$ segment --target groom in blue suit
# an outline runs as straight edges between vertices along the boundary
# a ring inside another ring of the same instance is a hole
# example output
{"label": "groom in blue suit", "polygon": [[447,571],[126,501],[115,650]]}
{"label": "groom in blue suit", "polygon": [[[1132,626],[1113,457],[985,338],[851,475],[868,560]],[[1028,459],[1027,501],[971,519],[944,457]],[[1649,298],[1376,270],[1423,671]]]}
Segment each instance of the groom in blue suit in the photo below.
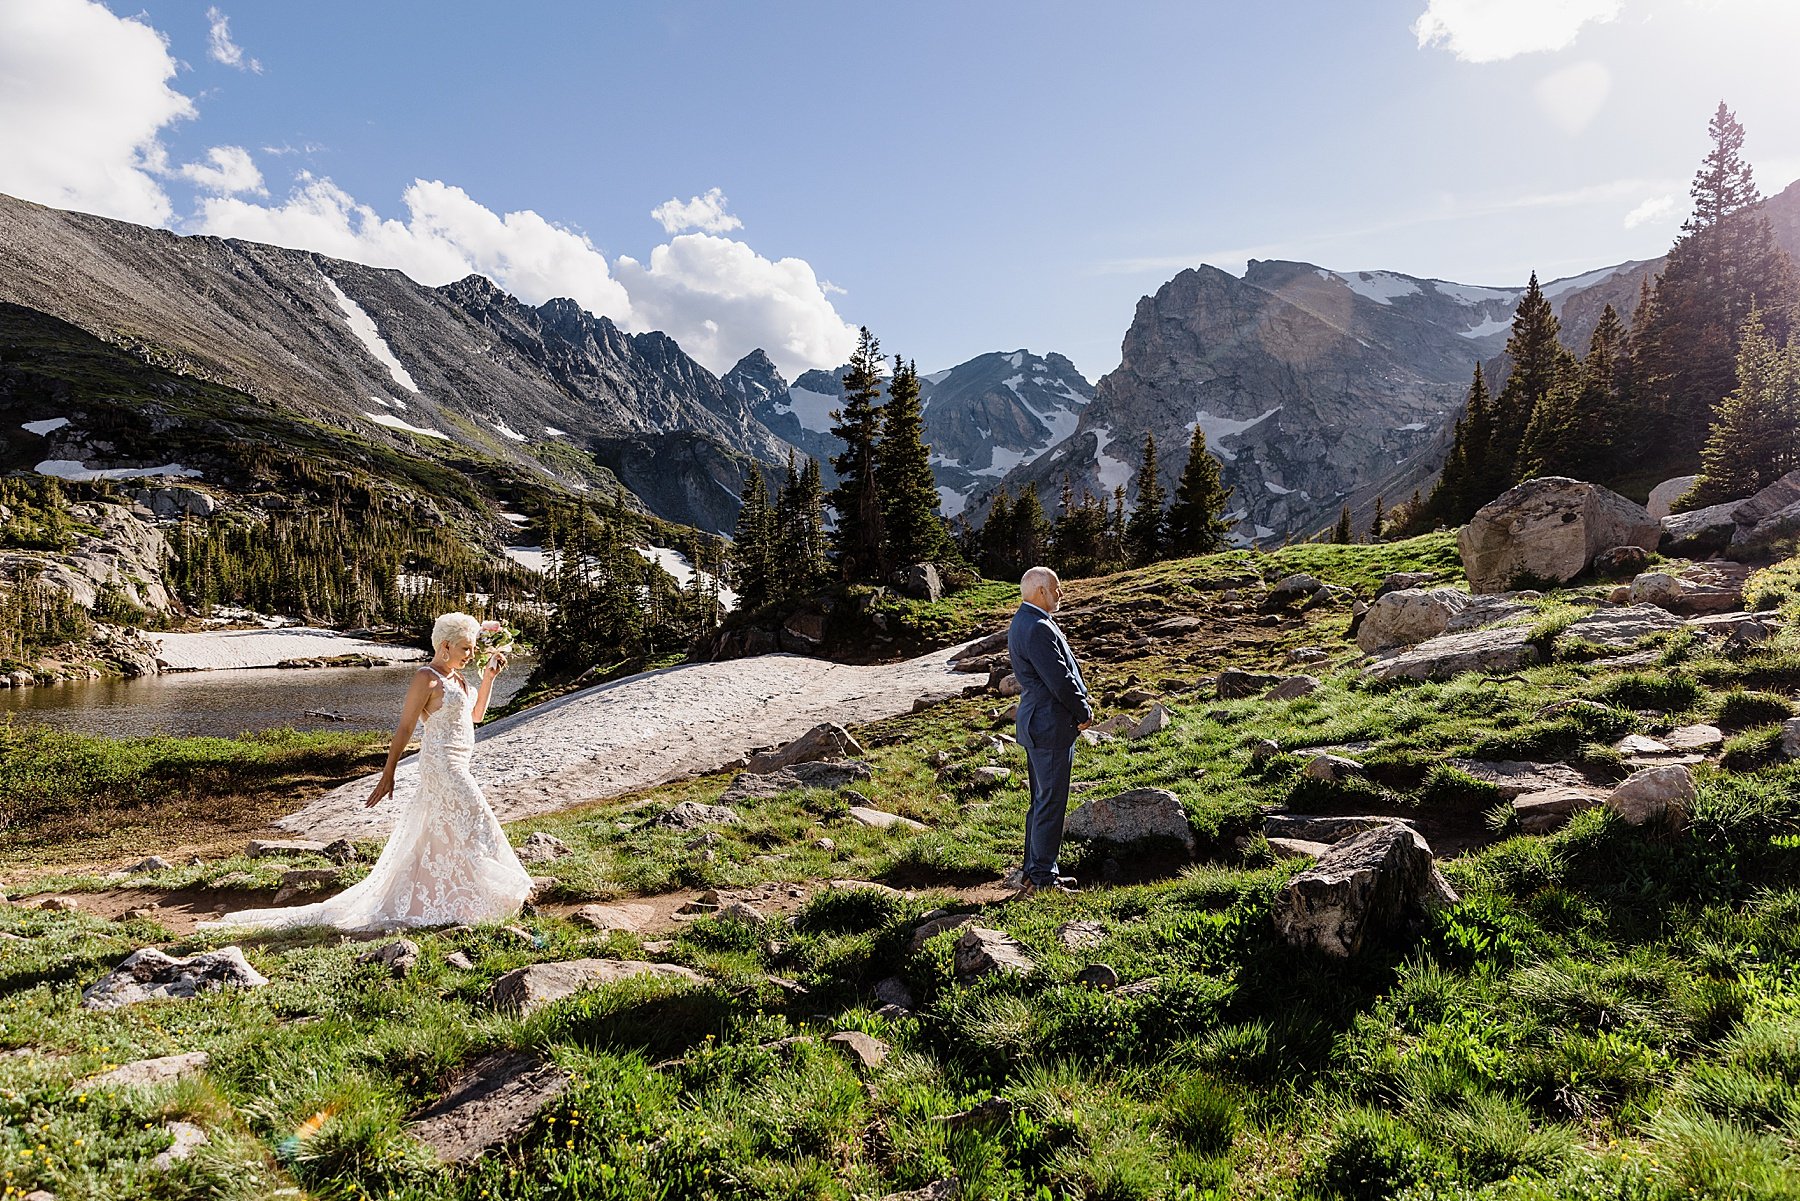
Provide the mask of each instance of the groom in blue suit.
{"label": "groom in blue suit", "polygon": [[1026,823],[1024,865],[1019,878],[1021,893],[1069,890],[1058,873],[1058,859],[1069,792],[1075,744],[1080,730],[1094,719],[1092,707],[1075,655],[1053,618],[1063,593],[1057,575],[1041,565],[1026,572],[1021,582],[1022,604],[1009,627],[1008,644],[1011,666],[1022,691],[1017,713],[1017,739],[1027,753],[1031,799]]}

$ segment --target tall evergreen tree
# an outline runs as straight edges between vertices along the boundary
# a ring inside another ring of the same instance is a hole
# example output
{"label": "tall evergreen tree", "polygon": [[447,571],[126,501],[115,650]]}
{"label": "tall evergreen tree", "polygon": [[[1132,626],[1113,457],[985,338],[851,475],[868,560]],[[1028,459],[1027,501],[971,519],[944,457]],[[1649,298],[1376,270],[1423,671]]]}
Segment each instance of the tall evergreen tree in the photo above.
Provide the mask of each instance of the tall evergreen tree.
{"label": "tall evergreen tree", "polygon": [[1516,311],[1505,352],[1510,362],[1510,373],[1495,403],[1493,443],[1485,459],[1472,474],[1478,482],[1476,507],[1486,503],[1524,477],[1528,433],[1536,422],[1548,442],[1556,427],[1559,390],[1566,386],[1575,366],[1573,357],[1560,341],[1560,324],[1533,271]]}
{"label": "tall evergreen tree", "polygon": [[1457,525],[1467,520],[1479,506],[1492,497],[1477,499],[1485,485],[1487,459],[1493,454],[1495,414],[1481,366],[1477,361],[1463,413],[1456,419],[1452,444],[1437,482],[1421,513],[1422,518]]}
{"label": "tall evergreen tree", "polygon": [[1378,494],[1375,500],[1370,524],[1369,539],[1370,543],[1378,543],[1382,540],[1385,530],[1386,512],[1384,495]]}
{"label": "tall evergreen tree", "polygon": [[1721,405],[1703,453],[1700,478],[1681,504],[1688,507],[1716,504],[1753,494],[1800,466],[1800,348],[1779,345],[1767,332],[1760,310],[1753,308],[1740,331],[1736,366],[1737,386]]}
{"label": "tall evergreen tree", "polygon": [[888,386],[888,398],[881,410],[881,438],[876,451],[875,474],[880,494],[883,526],[886,538],[885,568],[943,558],[950,552],[948,533],[939,512],[940,501],[930,463],[930,448],[924,443],[919,380],[915,365],[895,356],[893,375]]}
{"label": "tall evergreen tree", "polygon": [[1013,503],[1007,490],[1003,484],[997,489],[989,508],[987,516],[976,538],[978,554],[975,559],[982,574],[991,579],[1005,579],[1011,562],[1012,519]]}
{"label": "tall evergreen tree", "polygon": [[1347,502],[1341,509],[1340,516],[1332,532],[1331,541],[1337,544],[1351,544],[1354,540],[1351,509]]}
{"label": "tall evergreen tree", "polygon": [[1156,562],[1162,557],[1166,542],[1165,491],[1159,477],[1159,467],[1154,436],[1147,431],[1138,476],[1138,496],[1125,532],[1131,563],[1141,566]]}
{"label": "tall evergreen tree", "polygon": [[835,542],[839,569],[844,579],[854,581],[880,577],[884,539],[879,488],[876,477],[876,462],[881,416],[877,402],[881,395],[881,359],[878,340],[863,326],[843,382],[844,399],[831,432],[846,444],[844,452],[830,459],[839,479],[828,499],[837,516]]}
{"label": "tall evergreen tree", "polygon": [[1615,309],[1608,304],[1591,337],[1588,353],[1578,370],[1569,373],[1534,415],[1522,454],[1521,477],[1560,475],[1601,482],[1610,478],[1619,463],[1615,445],[1627,420],[1628,398],[1625,392],[1629,361],[1629,337]]}
{"label": "tall evergreen tree", "polygon": [[828,537],[824,522],[824,493],[820,466],[817,460],[809,457],[790,486],[783,492],[784,525],[777,560],[781,573],[790,579],[790,595],[810,595],[824,584],[829,568],[827,553]]}
{"label": "tall evergreen tree", "polygon": [[770,586],[776,524],[768,502],[767,488],[760,467],[752,463],[746,484],[733,538],[732,562],[741,606],[748,611],[760,608],[772,599]]}
{"label": "tall evergreen tree", "polygon": [[1208,452],[1204,430],[1196,423],[1190,442],[1189,455],[1176,489],[1175,499],[1166,518],[1169,552],[1176,556],[1191,556],[1215,553],[1223,549],[1225,536],[1232,523],[1223,516],[1232,490],[1222,484],[1219,463]]}
{"label": "tall evergreen tree", "polygon": [[1691,462],[1705,438],[1714,407],[1735,387],[1737,337],[1753,305],[1761,309],[1766,332],[1779,343],[1789,331],[1796,299],[1796,278],[1792,262],[1775,240],[1749,165],[1743,156],[1744,128],[1722,101],[1707,126],[1712,145],[1691,186],[1694,207],[1659,276],[1648,322],[1633,327],[1636,381],[1655,419],[1658,457],[1669,464]]}
{"label": "tall evergreen tree", "polygon": [[1030,567],[1044,564],[1049,557],[1051,526],[1042,507],[1035,483],[1027,483],[1011,511],[1010,561],[1002,578],[1016,580]]}

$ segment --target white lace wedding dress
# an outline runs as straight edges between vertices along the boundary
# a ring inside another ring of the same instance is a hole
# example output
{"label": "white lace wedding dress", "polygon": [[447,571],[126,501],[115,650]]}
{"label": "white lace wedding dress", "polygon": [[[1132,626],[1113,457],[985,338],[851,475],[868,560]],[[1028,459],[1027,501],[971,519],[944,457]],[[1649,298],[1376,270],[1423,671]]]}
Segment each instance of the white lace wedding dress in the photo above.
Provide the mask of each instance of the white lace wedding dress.
{"label": "white lace wedding dress", "polygon": [[458,676],[443,678],[440,706],[425,719],[419,754],[419,786],[400,816],[370,875],[342,893],[312,904],[284,908],[240,910],[200,924],[200,928],[327,926],[357,932],[496,920],[517,915],[532,888],[531,882],[469,769],[474,744],[473,697]]}

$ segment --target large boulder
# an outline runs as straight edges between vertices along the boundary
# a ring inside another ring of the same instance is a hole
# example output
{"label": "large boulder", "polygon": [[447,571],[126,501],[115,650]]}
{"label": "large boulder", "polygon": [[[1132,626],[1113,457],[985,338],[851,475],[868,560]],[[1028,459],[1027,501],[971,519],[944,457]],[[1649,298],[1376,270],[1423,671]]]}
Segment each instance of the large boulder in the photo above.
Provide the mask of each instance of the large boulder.
{"label": "large boulder", "polygon": [[1721,553],[1729,548],[1737,531],[1737,524],[1733,514],[1740,501],[1722,504],[1665,516],[1660,519],[1661,532],[1659,547],[1663,553],[1677,557],[1700,558]]}
{"label": "large boulder", "polygon": [[177,959],[152,946],[136,950],[112,971],[82,991],[82,1007],[91,1010],[112,1010],[150,1000],[190,998],[229,986],[246,988],[261,987],[270,983],[248,963],[239,947],[232,946]]}
{"label": "large boulder", "polygon": [[1630,825],[1679,827],[1685,824],[1697,794],[1692,770],[1686,765],[1650,766],[1635,772],[1619,784],[1605,800],[1606,807]]}
{"label": "large boulder", "polygon": [[1490,593],[1543,582],[1562,583],[1581,575],[1601,551],[1620,546],[1657,547],[1663,532],[1660,524],[1641,506],[1605,488],[1572,478],[1552,476],[1524,481],[1481,508],[1459,534],[1458,545],[1473,592]]}
{"label": "large boulder", "polygon": [[1570,639],[1611,647],[1630,647],[1649,635],[1679,628],[1683,625],[1682,620],[1658,604],[1634,604],[1624,607],[1597,610],[1569,624],[1563,631],[1564,636]]}
{"label": "large boulder", "polygon": [[751,757],[747,770],[756,774],[766,774],[802,763],[830,759],[852,758],[863,754],[863,748],[843,726],[835,723],[822,723],[774,751],[762,752]]}
{"label": "large boulder", "polygon": [[1185,808],[1174,793],[1162,789],[1140,788],[1084,803],[1067,816],[1064,835],[1075,838],[1103,840],[1118,843],[1133,843],[1152,838],[1179,841],[1191,855],[1196,845]]}
{"label": "large boulder", "polygon": [[1692,488],[1698,477],[1697,475],[1685,475],[1666,480],[1654,487],[1647,498],[1646,509],[1658,521],[1671,515],[1673,503]]}
{"label": "large boulder", "polygon": [[1457,901],[1459,896],[1435,868],[1430,847],[1422,836],[1404,825],[1380,826],[1331,847],[1310,867],[1291,878],[1277,899],[1274,918],[1278,931],[1291,946],[1316,949],[1335,958],[1348,958],[1358,953],[1367,942],[1414,919],[1422,910]]}
{"label": "large boulder", "polygon": [[894,582],[899,591],[912,598],[932,602],[940,600],[944,593],[941,577],[932,562],[910,564],[896,572]]}
{"label": "large boulder", "polygon": [[1453,617],[1467,607],[1471,597],[1461,590],[1449,586],[1430,589],[1411,588],[1392,591],[1376,598],[1363,617],[1356,636],[1357,645],[1367,653],[1378,653],[1395,647],[1412,646],[1444,633]]}
{"label": "large boulder", "polygon": [[1364,669],[1365,676],[1376,679],[1444,680],[1467,671],[1506,673],[1537,663],[1541,657],[1538,647],[1530,641],[1530,629],[1522,626],[1504,626],[1494,628],[1443,634],[1414,647],[1378,659]]}
{"label": "large boulder", "polygon": [[496,978],[486,995],[487,1003],[494,1008],[526,1014],[585,989],[639,976],[653,976],[689,983],[702,983],[704,978],[690,969],[676,965],[638,961],[586,958],[574,960],[533,964],[509,971]]}
{"label": "large boulder", "polygon": [[526,1133],[543,1110],[570,1088],[571,1078],[553,1063],[543,1062],[532,1052],[508,1049],[489,1053],[474,1062],[439,1100],[415,1116],[406,1130],[447,1165],[469,1163],[492,1148],[506,1144]]}

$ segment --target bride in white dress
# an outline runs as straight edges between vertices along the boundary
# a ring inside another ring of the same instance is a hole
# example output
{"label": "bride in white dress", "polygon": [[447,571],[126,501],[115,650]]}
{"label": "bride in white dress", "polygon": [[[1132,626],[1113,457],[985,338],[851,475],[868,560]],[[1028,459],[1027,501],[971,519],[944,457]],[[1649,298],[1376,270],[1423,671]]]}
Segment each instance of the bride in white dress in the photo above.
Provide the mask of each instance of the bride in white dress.
{"label": "bride in white dress", "polygon": [[506,659],[497,653],[482,674],[479,690],[472,693],[458,670],[471,660],[481,625],[468,614],[452,613],[439,618],[433,629],[434,660],[415,675],[382,774],[366,805],[373,807],[394,792],[395,771],[418,721],[425,721],[419,752],[419,786],[413,799],[402,811],[380,856],[367,877],[344,892],[317,903],[284,908],[241,910],[199,925],[203,928],[327,926],[353,932],[497,920],[517,915],[533,886],[469,769],[476,722],[484,718],[492,686]]}

